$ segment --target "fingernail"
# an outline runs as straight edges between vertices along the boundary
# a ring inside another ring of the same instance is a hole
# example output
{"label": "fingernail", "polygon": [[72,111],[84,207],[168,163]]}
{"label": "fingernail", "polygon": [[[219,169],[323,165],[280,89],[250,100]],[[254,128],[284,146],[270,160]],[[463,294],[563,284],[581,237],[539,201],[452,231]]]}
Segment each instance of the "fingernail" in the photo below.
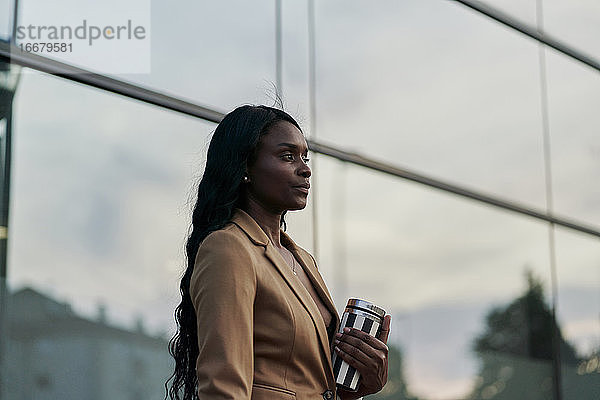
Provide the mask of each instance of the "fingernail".
{"label": "fingernail", "polygon": [[335,350],[337,352],[341,352],[341,351],[336,345]]}
{"label": "fingernail", "polygon": [[336,339],[334,342],[335,345],[336,343],[336,345],[340,343],[340,341]]}
{"label": "fingernail", "polygon": [[337,333],[336,332],[335,337],[339,338],[343,336],[342,335],[341,333]]}
{"label": "fingernail", "polygon": [[343,331],[346,333],[350,332],[350,328],[346,327],[345,327]]}

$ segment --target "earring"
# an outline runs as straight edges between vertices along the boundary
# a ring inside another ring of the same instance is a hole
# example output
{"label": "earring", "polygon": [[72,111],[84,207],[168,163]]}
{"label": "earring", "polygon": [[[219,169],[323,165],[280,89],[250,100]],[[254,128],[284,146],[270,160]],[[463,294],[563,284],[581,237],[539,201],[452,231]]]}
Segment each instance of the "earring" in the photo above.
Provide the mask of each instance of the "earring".
{"label": "earring", "polygon": [[250,181],[249,177],[248,177],[246,174],[243,178],[244,183],[249,183]]}

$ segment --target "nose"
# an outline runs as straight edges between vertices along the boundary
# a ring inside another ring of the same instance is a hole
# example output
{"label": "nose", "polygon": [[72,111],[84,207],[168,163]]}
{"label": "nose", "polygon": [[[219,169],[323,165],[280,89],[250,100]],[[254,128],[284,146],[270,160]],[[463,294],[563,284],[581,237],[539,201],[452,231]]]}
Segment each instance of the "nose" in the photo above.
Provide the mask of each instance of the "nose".
{"label": "nose", "polygon": [[301,166],[299,167],[298,172],[299,175],[305,178],[309,178],[312,174],[310,167],[305,163],[303,162]]}

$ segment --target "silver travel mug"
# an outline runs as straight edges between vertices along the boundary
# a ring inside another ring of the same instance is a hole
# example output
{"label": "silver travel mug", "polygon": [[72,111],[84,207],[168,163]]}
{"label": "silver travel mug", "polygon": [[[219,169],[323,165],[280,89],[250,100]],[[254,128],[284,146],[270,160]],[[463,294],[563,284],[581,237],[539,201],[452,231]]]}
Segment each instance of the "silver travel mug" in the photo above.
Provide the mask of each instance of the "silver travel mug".
{"label": "silver travel mug", "polygon": [[[385,310],[367,301],[354,298],[350,298],[343,314],[338,332],[342,334],[345,327],[355,328],[367,333],[375,337],[380,334],[380,328],[383,322],[384,317],[386,314]],[[352,367],[334,352],[332,357],[333,369],[334,374],[338,388],[350,391],[356,391],[360,380],[360,375],[356,369]]]}

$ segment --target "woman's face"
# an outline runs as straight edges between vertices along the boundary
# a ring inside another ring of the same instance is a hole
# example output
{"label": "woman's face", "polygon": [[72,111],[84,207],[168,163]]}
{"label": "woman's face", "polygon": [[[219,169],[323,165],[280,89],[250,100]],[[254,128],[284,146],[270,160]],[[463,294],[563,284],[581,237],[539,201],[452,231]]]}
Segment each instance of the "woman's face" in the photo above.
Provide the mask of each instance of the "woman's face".
{"label": "woman's face", "polygon": [[262,136],[258,144],[254,161],[248,168],[248,176],[250,180],[247,184],[247,190],[248,200],[254,202],[273,213],[279,213],[289,210],[303,209],[306,205],[310,186],[309,181],[312,172],[307,164],[307,157],[308,149],[306,141],[298,128],[286,121],[280,121],[272,125],[266,134]]}

